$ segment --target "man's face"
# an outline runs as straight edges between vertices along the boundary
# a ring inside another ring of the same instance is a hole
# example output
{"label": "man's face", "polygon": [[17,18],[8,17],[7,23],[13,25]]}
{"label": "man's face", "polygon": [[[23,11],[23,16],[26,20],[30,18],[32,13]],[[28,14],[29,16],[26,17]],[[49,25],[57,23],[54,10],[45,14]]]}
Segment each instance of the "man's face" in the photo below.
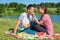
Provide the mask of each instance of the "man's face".
{"label": "man's face", "polygon": [[30,7],[32,8],[28,9],[29,14],[32,14],[34,11],[34,7]]}

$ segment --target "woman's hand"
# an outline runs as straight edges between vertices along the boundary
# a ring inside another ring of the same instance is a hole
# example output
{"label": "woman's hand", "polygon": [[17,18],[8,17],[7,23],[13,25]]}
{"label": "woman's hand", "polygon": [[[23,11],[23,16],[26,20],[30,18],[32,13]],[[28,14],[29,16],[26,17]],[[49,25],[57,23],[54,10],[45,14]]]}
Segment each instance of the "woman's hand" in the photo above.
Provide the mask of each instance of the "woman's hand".
{"label": "woman's hand", "polygon": [[35,13],[33,12],[30,14],[34,17],[35,17]]}

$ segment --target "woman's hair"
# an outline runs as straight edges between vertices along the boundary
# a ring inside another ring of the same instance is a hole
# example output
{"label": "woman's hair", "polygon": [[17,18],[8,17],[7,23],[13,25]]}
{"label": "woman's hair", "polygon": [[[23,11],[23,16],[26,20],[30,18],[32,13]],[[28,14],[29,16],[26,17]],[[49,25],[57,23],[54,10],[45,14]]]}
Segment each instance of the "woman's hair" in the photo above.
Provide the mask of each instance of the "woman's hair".
{"label": "woman's hair", "polygon": [[40,5],[39,4],[38,9],[40,8],[44,10],[44,14],[47,14],[47,7],[44,5]]}

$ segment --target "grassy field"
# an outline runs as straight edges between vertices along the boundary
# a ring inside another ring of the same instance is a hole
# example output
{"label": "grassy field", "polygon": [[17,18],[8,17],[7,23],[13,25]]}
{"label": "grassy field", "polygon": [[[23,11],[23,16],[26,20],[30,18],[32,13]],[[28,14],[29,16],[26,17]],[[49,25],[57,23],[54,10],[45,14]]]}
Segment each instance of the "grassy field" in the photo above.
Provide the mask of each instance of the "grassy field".
{"label": "grassy field", "polygon": [[[6,18],[8,19],[0,18],[0,40],[20,40],[22,39],[18,39],[13,37],[9,35],[4,34],[4,31],[11,29],[9,28],[14,28],[15,24],[17,20],[15,19],[10,19]],[[60,23],[53,23],[54,31],[56,33],[60,33]],[[59,39],[54,39],[57,40]]]}

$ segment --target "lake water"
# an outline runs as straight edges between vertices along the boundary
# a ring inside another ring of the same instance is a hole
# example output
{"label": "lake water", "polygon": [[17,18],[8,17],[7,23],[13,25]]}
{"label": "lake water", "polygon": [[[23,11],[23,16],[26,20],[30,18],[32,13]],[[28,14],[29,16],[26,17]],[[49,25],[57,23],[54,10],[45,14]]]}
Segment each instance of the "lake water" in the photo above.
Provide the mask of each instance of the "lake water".
{"label": "lake water", "polygon": [[[53,23],[54,22],[60,22],[60,15],[51,15],[50,17]],[[38,20],[40,16],[37,16]]]}
{"label": "lake water", "polygon": [[[51,15],[50,17],[53,23],[54,22],[60,22],[60,15]],[[13,19],[14,18],[18,19],[20,17],[16,16],[15,17],[13,16],[8,16],[8,18]],[[39,18],[40,20],[40,16],[36,16],[38,20]],[[5,16],[5,18],[6,18],[6,17]]]}

